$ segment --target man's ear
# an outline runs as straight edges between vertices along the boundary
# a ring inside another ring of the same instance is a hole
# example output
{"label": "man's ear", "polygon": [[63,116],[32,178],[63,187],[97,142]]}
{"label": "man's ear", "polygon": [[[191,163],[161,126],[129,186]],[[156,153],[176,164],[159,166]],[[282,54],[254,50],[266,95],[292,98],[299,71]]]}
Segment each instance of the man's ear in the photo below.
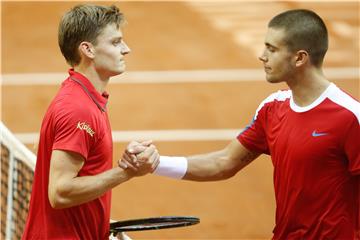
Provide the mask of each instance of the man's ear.
{"label": "man's ear", "polygon": [[303,50],[298,50],[300,51],[297,51],[295,58],[295,63],[296,67],[299,67],[305,65],[310,59],[309,60],[309,55],[307,51]]}
{"label": "man's ear", "polygon": [[86,41],[82,42],[81,42],[78,48],[79,50],[80,55],[85,56],[91,59],[93,59],[95,56],[94,52],[94,48],[92,44],[89,42],[84,42]]}

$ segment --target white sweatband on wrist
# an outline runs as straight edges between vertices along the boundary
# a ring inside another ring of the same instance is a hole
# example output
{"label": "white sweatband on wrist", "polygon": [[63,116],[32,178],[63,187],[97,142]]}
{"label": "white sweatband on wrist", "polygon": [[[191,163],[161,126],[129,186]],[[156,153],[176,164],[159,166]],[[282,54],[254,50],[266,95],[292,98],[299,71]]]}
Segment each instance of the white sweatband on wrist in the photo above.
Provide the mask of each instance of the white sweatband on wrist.
{"label": "white sweatband on wrist", "polygon": [[187,159],[184,157],[178,157],[160,156],[160,162],[156,169],[154,170],[153,174],[177,179],[182,179],[186,173],[188,164]]}

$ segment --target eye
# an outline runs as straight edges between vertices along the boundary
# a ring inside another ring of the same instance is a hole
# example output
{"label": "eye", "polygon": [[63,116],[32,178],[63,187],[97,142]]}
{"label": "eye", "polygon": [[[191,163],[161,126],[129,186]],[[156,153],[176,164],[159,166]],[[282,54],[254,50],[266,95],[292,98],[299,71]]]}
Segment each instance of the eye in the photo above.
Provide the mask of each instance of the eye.
{"label": "eye", "polygon": [[112,43],[114,46],[117,46],[121,44],[122,43],[122,39],[121,38],[117,38],[113,40]]}
{"label": "eye", "polygon": [[274,48],[270,46],[266,49],[268,49],[268,51],[273,53],[274,51],[275,53],[275,48]]}

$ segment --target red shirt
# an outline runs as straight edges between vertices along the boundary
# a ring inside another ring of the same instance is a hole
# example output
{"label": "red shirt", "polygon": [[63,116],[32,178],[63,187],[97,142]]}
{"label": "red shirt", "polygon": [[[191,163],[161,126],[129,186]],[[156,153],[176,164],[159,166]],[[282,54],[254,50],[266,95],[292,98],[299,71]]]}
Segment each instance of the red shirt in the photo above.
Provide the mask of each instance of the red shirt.
{"label": "red shirt", "polygon": [[274,168],[274,183],[276,199],[276,225],[273,231],[273,239],[312,239],[316,240],[327,239],[355,239],[355,233],[360,232],[359,223],[360,211],[359,207],[360,185],[360,104],[342,91],[332,83],[327,89],[314,103],[306,107],[298,107],[293,101],[291,91],[280,91],[269,96],[259,107],[252,123],[238,136],[238,140],[249,150],[263,153],[270,154]]}
{"label": "red shirt", "polygon": [[61,88],[49,107],[43,120],[41,128],[39,146],[27,222],[23,236],[24,239],[108,239],[111,201],[111,191],[92,201],[73,207],[62,209],[55,209],[51,207],[48,197],[49,169],[52,150],[64,150],[81,154],[85,160],[84,164],[78,175],[81,176],[96,175],[112,168],[112,141],[111,130],[106,109],[108,94],[99,94],[87,78],[71,69],[69,72],[70,76],[62,84]]}

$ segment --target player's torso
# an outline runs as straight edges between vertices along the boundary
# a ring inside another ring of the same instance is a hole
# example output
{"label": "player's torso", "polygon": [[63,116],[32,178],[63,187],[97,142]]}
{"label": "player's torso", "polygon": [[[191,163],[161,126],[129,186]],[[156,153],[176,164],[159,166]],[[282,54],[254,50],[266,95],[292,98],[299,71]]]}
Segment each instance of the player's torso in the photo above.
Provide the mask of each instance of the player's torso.
{"label": "player's torso", "polygon": [[[354,182],[348,170],[348,163],[343,149],[342,142],[346,133],[346,123],[349,111],[326,99],[312,109],[302,112],[297,112],[290,108],[290,99],[273,104],[267,116],[266,127],[268,145],[274,167],[274,183],[277,205],[276,218],[277,226],[273,232],[289,239],[300,237],[311,236],[320,239],[323,232],[330,229],[336,224],[340,231],[352,232],[352,213],[351,206],[355,204],[354,187]],[[293,235],[287,235],[286,231]]]}
{"label": "player's torso", "polygon": [[43,124],[47,124],[45,135],[52,143],[54,135],[53,130],[54,132],[56,122],[51,122],[56,119],[56,115],[60,108],[54,105],[63,106],[72,109],[69,110],[70,114],[78,112],[80,107],[84,114],[77,116],[76,122],[72,122],[72,127],[73,131],[83,132],[90,140],[87,142],[78,144],[91,144],[87,153],[87,157],[83,166],[78,176],[91,175],[95,175],[111,168],[112,166],[112,158],[113,146],[111,128],[107,112],[100,109],[86,91],[77,83],[69,79],[67,79],[51,105],[45,117],[49,119],[48,124],[45,119]]}
{"label": "player's torso", "polygon": [[342,137],[344,133],[344,125],[341,121],[346,121],[343,117],[342,109],[333,104],[327,99],[312,110],[304,112],[295,112],[289,106],[289,101],[286,101],[274,107],[272,116],[267,120],[267,140],[273,163],[276,171],[281,170],[279,173],[275,172],[275,176],[284,174],[292,176],[300,175],[300,171],[306,173],[306,176],[321,177],[320,175],[325,165],[327,169],[341,169],[347,172],[347,166],[345,161],[340,160],[344,158],[342,148]]}
{"label": "player's torso", "polygon": [[[82,168],[79,173],[79,176],[86,176],[98,174],[112,168],[112,141],[111,130],[107,112],[101,111],[98,108],[85,92],[80,89],[73,91],[73,88],[78,88],[77,84],[68,82],[61,88],[49,107],[42,124],[38,155],[38,161],[35,174],[33,190],[36,194],[32,198],[33,203],[30,210],[31,219],[27,231],[28,237],[33,236],[38,239],[56,237],[60,239],[99,239],[98,234],[103,235],[107,233],[109,227],[111,192],[109,191],[99,198],[82,205],[62,210],[56,210],[51,207],[47,198],[47,188],[51,154],[56,133],[57,124],[56,120],[58,112],[65,108],[71,113],[71,107],[75,112],[79,110],[75,105],[80,105],[87,109],[85,115],[81,115],[77,121],[73,121],[70,129],[80,132],[89,138],[91,143],[78,143],[81,144],[91,144],[87,157]],[[64,221],[69,224],[63,226]],[[86,116],[85,120],[81,116]]]}

